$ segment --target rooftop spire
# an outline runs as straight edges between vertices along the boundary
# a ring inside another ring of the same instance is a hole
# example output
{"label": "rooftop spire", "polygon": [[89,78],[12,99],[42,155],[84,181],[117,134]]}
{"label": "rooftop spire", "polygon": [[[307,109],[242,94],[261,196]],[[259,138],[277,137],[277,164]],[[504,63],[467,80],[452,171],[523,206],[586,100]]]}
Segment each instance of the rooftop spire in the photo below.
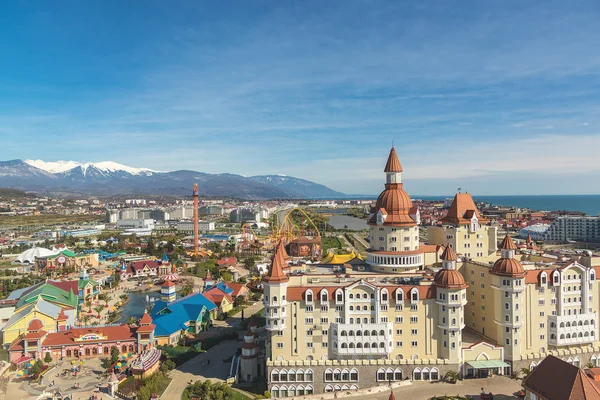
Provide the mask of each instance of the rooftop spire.
{"label": "rooftop spire", "polygon": [[282,271],[285,264],[286,251],[282,240],[280,240],[274,252],[271,265],[267,274],[263,279],[263,281],[276,283],[279,282],[287,282],[289,279],[286,274]]}
{"label": "rooftop spire", "polygon": [[441,256],[441,259],[447,261],[457,261],[457,257],[455,252],[449,244],[446,244],[445,249]]}
{"label": "rooftop spire", "polygon": [[385,167],[384,172],[388,173],[389,172],[403,172],[402,166],[401,165],[394,147],[392,146],[387,162]]}
{"label": "rooftop spire", "polygon": [[503,240],[501,244],[500,249],[507,250],[516,250],[517,248],[514,242],[508,233]]}

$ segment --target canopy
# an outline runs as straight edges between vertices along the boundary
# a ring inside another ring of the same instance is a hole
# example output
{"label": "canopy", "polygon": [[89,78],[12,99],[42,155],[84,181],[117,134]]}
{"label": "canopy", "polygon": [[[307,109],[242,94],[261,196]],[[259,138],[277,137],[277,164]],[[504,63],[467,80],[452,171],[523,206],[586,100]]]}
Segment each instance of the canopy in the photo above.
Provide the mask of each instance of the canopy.
{"label": "canopy", "polygon": [[501,368],[504,367],[510,367],[508,366],[510,365],[503,361],[499,360],[480,360],[478,361],[467,361],[467,364],[476,369]]}

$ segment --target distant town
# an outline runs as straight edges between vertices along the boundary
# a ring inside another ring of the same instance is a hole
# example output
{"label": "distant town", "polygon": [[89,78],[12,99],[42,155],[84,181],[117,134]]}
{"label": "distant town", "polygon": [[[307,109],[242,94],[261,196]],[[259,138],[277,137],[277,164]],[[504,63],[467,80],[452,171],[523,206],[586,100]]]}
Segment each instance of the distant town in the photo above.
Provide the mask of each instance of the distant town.
{"label": "distant town", "polygon": [[600,341],[598,337],[600,217],[577,212],[532,210],[475,202],[470,193],[459,192],[443,201],[412,200],[404,188],[400,158],[393,147],[382,170],[383,192],[375,199],[313,200],[252,200],[201,197],[197,184],[189,188],[189,196],[56,197],[13,189],[0,189],[0,340],[2,344],[2,389],[13,398],[51,396],[107,396],[124,398],[194,398],[203,393],[222,391],[232,398],[328,398],[369,394],[370,398],[426,398],[447,393],[493,397],[493,393],[516,397],[543,398],[553,383],[546,378],[558,370],[565,371],[562,386],[592,385],[600,375]]}

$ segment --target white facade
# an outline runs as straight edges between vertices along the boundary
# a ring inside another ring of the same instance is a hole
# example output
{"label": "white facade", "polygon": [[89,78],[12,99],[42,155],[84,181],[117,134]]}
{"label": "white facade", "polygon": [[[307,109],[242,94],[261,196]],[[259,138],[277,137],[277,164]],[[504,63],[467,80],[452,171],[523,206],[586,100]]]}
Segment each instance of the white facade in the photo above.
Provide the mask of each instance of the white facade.
{"label": "white facade", "polygon": [[117,229],[139,229],[141,228],[146,229],[154,229],[154,220],[150,219],[124,219],[117,221]]}
{"label": "white facade", "polygon": [[527,237],[528,232],[534,240],[539,240],[556,242],[577,241],[595,241],[600,240],[600,216],[562,216],[556,218],[550,225],[540,224],[521,229],[520,237]]}

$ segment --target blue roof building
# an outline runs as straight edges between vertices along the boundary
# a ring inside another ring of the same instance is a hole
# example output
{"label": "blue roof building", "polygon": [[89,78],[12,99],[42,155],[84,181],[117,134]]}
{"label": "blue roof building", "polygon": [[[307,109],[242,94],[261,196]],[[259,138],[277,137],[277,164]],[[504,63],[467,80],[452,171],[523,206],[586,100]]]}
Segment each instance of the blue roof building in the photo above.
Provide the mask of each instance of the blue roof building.
{"label": "blue roof building", "polygon": [[162,345],[178,343],[182,335],[187,333],[196,334],[209,328],[212,324],[212,314],[216,311],[218,307],[201,293],[197,293],[170,303],[161,300],[156,302],[152,308],[151,315],[153,322],[156,326],[155,331],[155,337],[158,344]]}

